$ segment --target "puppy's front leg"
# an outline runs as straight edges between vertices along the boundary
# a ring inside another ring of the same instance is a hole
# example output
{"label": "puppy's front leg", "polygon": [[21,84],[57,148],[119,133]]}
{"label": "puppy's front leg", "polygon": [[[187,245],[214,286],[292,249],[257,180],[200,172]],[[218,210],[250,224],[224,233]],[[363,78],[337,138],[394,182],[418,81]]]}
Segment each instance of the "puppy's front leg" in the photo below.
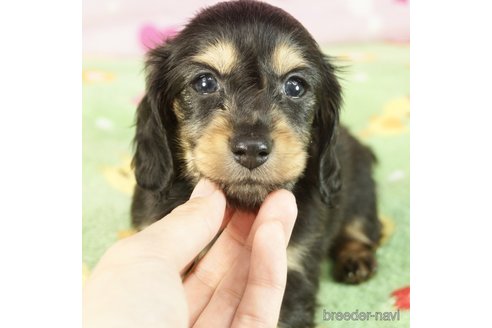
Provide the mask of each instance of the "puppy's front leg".
{"label": "puppy's front leg", "polygon": [[316,306],[316,298],[319,282],[319,275],[321,256],[318,251],[311,252],[312,248],[308,249],[306,246],[291,244],[288,248],[288,264],[289,268],[285,293],[283,300],[278,328],[307,328],[314,327],[314,317]]}

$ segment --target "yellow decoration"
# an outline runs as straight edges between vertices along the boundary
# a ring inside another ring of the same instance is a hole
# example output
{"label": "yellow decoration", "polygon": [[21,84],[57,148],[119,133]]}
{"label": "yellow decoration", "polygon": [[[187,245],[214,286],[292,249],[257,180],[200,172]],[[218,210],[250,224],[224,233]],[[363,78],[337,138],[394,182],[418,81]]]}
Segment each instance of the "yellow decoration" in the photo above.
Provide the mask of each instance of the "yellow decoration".
{"label": "yellow decoration", "polygon": [[121,164],[117,166],[108,166],[103,168],[102,172],[104,176],[111,186],[120,191],[128,195],[132,195],[134,187],[136,183],[133,171],[131,167],[131,160],[130,156],[125,156],[123,159]]}
{"label": "yellow decoration", "polygon": [[364,62],[372,62],[376,60],[376,58],[375,54],[367,52],[346,52],[348,53],[343,53],[335,57],[336,60],[344,61],[357,62],[361,63]]}
{"label": "yellow decoration", "polygon": [[374,135],[392,135],[406,133],[409,131],[409,125],[410,105],[408,97],[400,97],[390,101],[384,106],[382,114],[371,117],[368,127],[357,134],[364,138]]}
{"label": "yellow decoration", "polygon": [[118,234],[117,238],[120,240],[128,237],[136,233],[137,231],[135,229],[129,228],[131,229],[122,230],[118,232]]}
{"label": "yellow decoration", "polygon": [[380,243],[382,244],[386,243],[393,234],[395,230],[395,224],[393,220],[389,217],[384,215],[380,215],[380,220],[382,224],[382,234],[381,241]]}
{"label": "yellow decoration", "polygon": [[82,76],[83,82],[88,83],[109,82],[114,81],[115,77],[113,73],[97,70],[83,70]]}

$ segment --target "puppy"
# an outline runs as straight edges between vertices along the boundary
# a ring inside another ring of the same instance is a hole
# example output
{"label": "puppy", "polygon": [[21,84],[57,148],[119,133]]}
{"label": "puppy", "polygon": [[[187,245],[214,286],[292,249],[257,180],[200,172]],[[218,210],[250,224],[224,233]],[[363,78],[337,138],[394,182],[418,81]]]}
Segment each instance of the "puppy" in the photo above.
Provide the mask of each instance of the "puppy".
{"label": "puppy", "polygon": [[375,185],[371,175],[375,159],[371,151],[362,145],[339,124],[341,89],[336,77],[336,69],[303,26],[283,10],[264,3],[252,1],[234,1],[217,4],[200,12],[177,36],[149,52],[146,64],[147,75],[145,96],[138,107],[133,164],[137,181],[132,204],[132,218],[134,226],[140,229],[161,218],[188,199],[194,186],[202,176],[210,179],[222,188],[230,205],[245,210],[257,209],[269,192],[282,188],[289,189],[294,193],[298,206],[298,217],[288,248],[288,276],[279,327],[313,327],[321,260],[328,256],[334,259],[334,279],[347,283],[357,284],[369,278],[376,269],[375,253],[381,230],[376,207]]}

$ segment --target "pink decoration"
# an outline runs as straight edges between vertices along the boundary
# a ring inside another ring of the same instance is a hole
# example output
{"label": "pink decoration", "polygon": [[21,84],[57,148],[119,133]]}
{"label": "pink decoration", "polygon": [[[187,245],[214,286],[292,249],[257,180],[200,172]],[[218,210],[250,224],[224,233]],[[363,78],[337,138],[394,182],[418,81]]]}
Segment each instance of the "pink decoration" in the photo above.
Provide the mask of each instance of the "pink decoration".
{"label": "pink decoration", "polygon": [[145,25],[140,28],[139,38],[141,46],[146,50],[152,49],[158,45],[163,43],[175,36],[178,32],[176,27],[172,26],[164,28],[165,29],[160,30],[153,25],[149,24],[150,25]]}

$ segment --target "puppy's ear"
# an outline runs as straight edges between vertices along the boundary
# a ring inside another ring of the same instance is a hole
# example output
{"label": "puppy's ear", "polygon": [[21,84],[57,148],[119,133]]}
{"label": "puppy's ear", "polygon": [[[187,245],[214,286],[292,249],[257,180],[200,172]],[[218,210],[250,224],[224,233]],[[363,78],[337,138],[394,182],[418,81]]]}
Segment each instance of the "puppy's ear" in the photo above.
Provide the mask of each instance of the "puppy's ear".
{"label": "puppy's ear", "polygon": [[149,52],[146,64],[147,78],[147,93],[138,106],[136,117],[136,134],[134,140],[135,152],[132,163],[135,170],[136,181],[141,188],[165,193],[170,187],[174,176],[174,165],[170,142],[174,139],[175,129],[175,122],[173,122],[172,111],[170,107],[174,96],[169,94],[166,86],[172,83],[168,78],[169,70],[170,49],[165,45]]}
{"label": "puppy's ear", "polygon": [[336,77],[336,68],[329,62],[328,58],[325,57],[321,65],[323,70],[322,83],[322,89],[318,99],[318,108],[314,118],[314,131],[317,131],[318,147],[317,151],[319,163],[319,190],[325,203],[332,206],[334,197],[341,187],[340,168],[335,148],[339,119],[339,111],[342,99],[341,87]]}

